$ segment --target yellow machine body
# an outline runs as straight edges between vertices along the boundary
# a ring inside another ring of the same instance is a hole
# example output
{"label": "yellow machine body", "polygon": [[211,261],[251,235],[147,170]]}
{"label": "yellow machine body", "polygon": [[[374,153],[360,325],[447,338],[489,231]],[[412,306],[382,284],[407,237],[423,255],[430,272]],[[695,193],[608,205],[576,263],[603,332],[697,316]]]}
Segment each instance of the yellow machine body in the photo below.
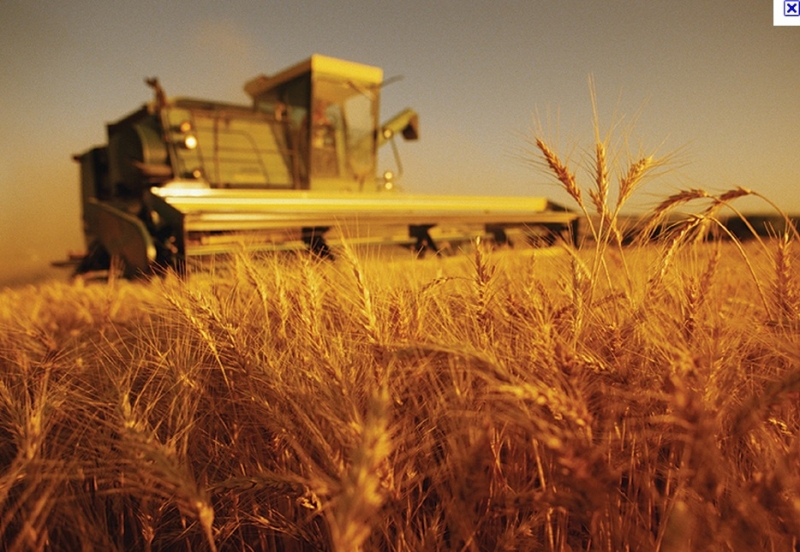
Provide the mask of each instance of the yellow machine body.
{"label": "yellow machine body", "polygon": [[168,99],[155,78],[147,81],[155,89],[155,99],[108,127],[108,143],[76,156],[81,166],[84,229],[89,253],[79,270],[101,269],[115,257],[123,261],[130,276],[169,267],[184,272],[191,257],[221,254],[243,247],[254,249],[307,248],[322,256],[332,256],[329,245],[342,237],[356,242],[408,244],[419,249],[436,247],[431,231],[440,237],[469,238],[485,234],[504,241],[506,229],[544,227],[552,231],[575,234],[576,216],[542,198],[409,195],[395,191],[393,179],[377,175],[378,148],[398,135],[414,141],[419,135],[417,114],[409,108],[383,124],[379,123],[379,101],[384,72],[378,68],[315,54],[309,59],[272,76],[258,76],[244,85],[253,105],[242,105],[185,98]]}

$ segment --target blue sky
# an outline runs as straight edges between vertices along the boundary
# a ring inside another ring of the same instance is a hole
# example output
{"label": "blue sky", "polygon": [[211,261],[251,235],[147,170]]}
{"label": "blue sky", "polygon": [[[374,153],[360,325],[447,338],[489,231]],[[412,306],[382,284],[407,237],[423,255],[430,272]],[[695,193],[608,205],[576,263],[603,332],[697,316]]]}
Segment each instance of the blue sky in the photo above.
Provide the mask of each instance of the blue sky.
{"label": "blue sky", "polygon": [[[798,109],[800,28],[772,26],[772,5],[751,0],[707,1],[671,0],[592,2],[577,0],[467,2],[447,0],[380,3],[342,0],[275,2],[261,0],[140,2],[86,0],[82,2],[2,0],[0,11],[4,29],[0,36],[0,220],[0,284],[83,247],[78,200],[78,167],[70,157],[104,141],[105,124],[134,110],[151,97],[143,78],[158,75],[168,94],[247,103],[243,83],[260,73],[274,73],[317,52],[383,67],[386,77],[404,76],[383,90],[382,111],[384,119],[408,106],[420,112],[421,141],[400,144],[405,173],[401,185],[410,192],[547,196],[565,202],[566,198],[544,173],[530,166],[529,139],[538,119],[546,137],[576,168],[586,163],[585,150],[592,148],[592,114],[588,78],[594,78],[602,130],[615,128],[622,157],[656,150],[663,155],[677,152],[672,170],[646,186],[632,208],[644,209],[666,195],[690,186],[718,192],[741,184],[767,195],[789,211],[800,212],[800,194],[796,193],[800,171],[800,113]],[[762,211],[766,206],[754,201],[739,206]],[[393,168],[390,156],[383,156],[382,167]]]}

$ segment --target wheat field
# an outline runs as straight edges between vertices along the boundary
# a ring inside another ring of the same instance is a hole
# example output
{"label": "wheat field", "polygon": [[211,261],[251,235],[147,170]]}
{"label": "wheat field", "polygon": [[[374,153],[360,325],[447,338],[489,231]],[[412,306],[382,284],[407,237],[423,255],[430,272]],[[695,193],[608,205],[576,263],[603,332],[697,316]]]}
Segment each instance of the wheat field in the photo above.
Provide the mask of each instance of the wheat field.
{"label": "wheat field", "polygon": [[[633,160],[620,173],[613,202],[605,143],[597,140],[593,182],[587,191],[544,141],[536,142],[541,162],[570,194],[591,225],[583,248],[493,250],[481,242],[453,257],[387,262],[368,251],[346,248],[333,263],[302,255],[237,255],[189,279],[168,276],[143,283],[111,278],[102,286],[75,281],[4,290],[0,295],[0,537],[3,550],[479,551],[488,550],[594,551],[797,550],[800,531],[800,341],[800,297],[794,272],[796,236],[790,233],[742,243],[725,235],[716,215],[753,191],[737,188],[717,195],[691,189],[666,198],[641,223],[638,244],[623,246],[619,212],[638,184],[660,161],[649,156]],[[654,241],[644,239],[676,208],[700,202],[701,206]]]}

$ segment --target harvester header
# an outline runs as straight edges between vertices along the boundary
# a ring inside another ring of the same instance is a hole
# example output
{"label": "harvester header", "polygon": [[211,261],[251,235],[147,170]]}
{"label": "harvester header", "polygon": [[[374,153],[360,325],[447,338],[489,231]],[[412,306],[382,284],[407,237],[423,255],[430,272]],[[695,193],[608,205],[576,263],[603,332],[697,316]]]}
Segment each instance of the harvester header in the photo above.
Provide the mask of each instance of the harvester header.
{"label": "harvester header", "polygon": [[409,108],[382,124],[378,121],[383,72],[380,68],[315,54],[308,59],[272,76],[260,75],[246,83],[244,89],[252,99],[251,105],[167,96],[156,78],[146,80],[154,90],[154,99],[118,121],[107,125],[108,143],[74,157],[80,162],[84,229],[88,252],[78,271],[108,268],[112,258],[121,260],[130,276],[171,268],[184,273],[190,258],[229,252],[238,248],[263,249],[307,248],[322,256],[331,256],[330,244],[344,235],[363,242],[407,243],[419,249],[434,248],[436,232],[470,237],[487,233],[504,241],[506,228],[544,226],[558,231],[574,229],[576,217],[542,198],[477,198],[402,194],[394,189],[396,177],[390,172],[377,176],[378,147],[390,141],[400,168],[394,136],[415,141],[419,135],[418,116]]}

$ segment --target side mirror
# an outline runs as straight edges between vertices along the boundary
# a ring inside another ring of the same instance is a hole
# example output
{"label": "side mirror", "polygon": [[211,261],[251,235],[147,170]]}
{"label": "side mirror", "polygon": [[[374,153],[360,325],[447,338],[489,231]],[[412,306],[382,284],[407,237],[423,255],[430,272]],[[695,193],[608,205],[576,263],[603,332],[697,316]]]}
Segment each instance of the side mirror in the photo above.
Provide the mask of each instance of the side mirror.
{"label": "side mirror", "polygon": [[393,138],[396,133],[400,132],[405,140],[417,140],[419,137],[419,125],[418,114],[413,110],[409,108],[401,112],[385,123],[381,127],[379,135],[379,146],[384,144]]}
{"label": "side mirror", "polygon": [[419,124],[418,115],[415,111],[409,118],[408,122],[405,127],[402,128],[401,132],[405,140],[418,140],[419,136]]}

